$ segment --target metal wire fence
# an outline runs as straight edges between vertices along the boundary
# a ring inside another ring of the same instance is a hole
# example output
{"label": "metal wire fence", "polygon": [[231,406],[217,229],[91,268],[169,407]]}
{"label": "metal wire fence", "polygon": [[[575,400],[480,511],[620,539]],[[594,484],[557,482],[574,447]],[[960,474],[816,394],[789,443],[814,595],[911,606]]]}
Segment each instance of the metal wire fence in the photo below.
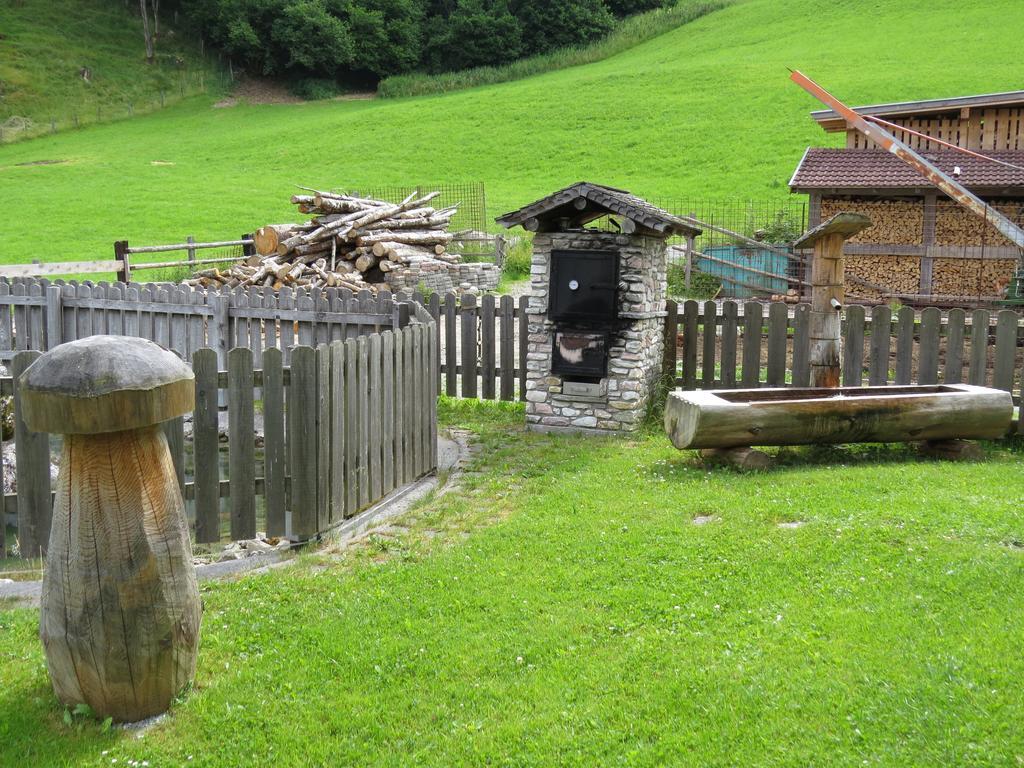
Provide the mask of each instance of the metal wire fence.
{"label": "metal wire fence", "polygon": [[[693,217],[705,224],[702,234],[695,239],[692,263],[691,286],[680,289],[680,283],[685,280],[686,252],[677,246],[670,251],[670,286],[680,295],[689,293],[697,298],[702,294],[744,298],[764,298],[773,294],[783,294],[800,284],[805,271],[802,261],[793,254],[790,244],[807,229],[807,202],[803,199],[742,200],[738,199],[656,198],[651,202],[676,215]],[[671,243],[678,246],[685,242],[680,238]]]}
{"label": "metal wire fence", "polygon": [[437,209],[458,205],[458,211],[451,221],[450,230],[456,232],[468,230],[485,233],[488,229],[485,188],[483,182],[450,182],[436,184],[422,183],[411,185],[380,185],[344,191],[354,194],[397,203],[414,191],[419,195],[437,191],[441,194],[430,204]]}

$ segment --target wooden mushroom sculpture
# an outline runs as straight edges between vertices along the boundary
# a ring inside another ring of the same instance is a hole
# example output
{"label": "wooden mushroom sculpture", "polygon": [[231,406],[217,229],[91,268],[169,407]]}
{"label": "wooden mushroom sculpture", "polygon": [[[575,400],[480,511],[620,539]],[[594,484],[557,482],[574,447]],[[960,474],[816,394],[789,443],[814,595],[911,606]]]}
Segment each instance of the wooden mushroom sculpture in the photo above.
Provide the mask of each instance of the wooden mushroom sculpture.
{"label": "wooden mushroom sculpture", "polygon": [[64,438],[42,594],[40,633],[55,694],[66,705],[86,703],[100,716],[123,722],[135,721],[166,711],[175,695],[194,678],[201,611],[185,509],[161,423],[193,409],[194,381],[190,368],[172,353],[145,339],[115,336],[94,336],[58,346],[37,359],[19,379],[25,422],[32,431],[64,434]]}

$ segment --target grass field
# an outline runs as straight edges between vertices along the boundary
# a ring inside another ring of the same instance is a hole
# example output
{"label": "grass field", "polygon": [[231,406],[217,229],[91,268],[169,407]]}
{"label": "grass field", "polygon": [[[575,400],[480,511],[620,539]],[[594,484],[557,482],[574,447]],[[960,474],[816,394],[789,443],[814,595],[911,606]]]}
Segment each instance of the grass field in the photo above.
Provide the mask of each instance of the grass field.
{"label": "grass field", "polygon": [[[743,0],[605,61],[513,82],[444,95],[405,99],[212,108],[202,97],[149,116],[0,148],[0,196],[5,227],[0,260],[108,258],[113,239],[168,243],[191,233],[200,238],[231,237],[268,221],[289,221],[296,215],[287,202],[295,183],[337,187],[443,180],[486,181],[490,213],[496,215],[581,178],[621,185],[647,197],[785,197],[787,181],[807,144],[830,142],[806,115],[817,103],[787,80],[787,67],[800,67],[852,103],[994,91],[1020,87],[1024,64],[1009,56],[1024,20],[1024,4],[1011,0],[964,4],[958,0],[875,0],[867,12],[862,2],[827,0]],[[47,217],[42,239],[38,227],[19,224]],[[23,165],[44,160],[59,161],[49,165]]]}
{"label": "grass field", "polygon": [[202,588],[205,607],[196,688],[142,738],[85,721],[67,727],[50,692],[32,610],[0,611],[0,764],[7,765],[181,765],[493,765],[774,766],[1015,765],[1024,758],[1021,638],[1024,628],[1024,457],[1019,448],[992,447],[984,464],[924,462],[904,447],[796,450],[773,472],[750,474],[706,467],[656,434],[628,441],[525,435],[521,409],[469,403],[442,407],[442,421],[472,428],[484,450],[462,489],[420,506],[397,537],[373,539],[353,554],[307,554],[291,569]]}
{"label": "grass field", "polygon": [[[26,130],[30,134],[49,130],[54,119],[58,130],[68,130],[77,118],[79,125],[108,121],[158,109],[162,92],[164,105],[177,101],[182,92],[197,92],[203,85],[215,91],[219,75],[200,55],[189,39],[180,37],[171,26],[168,12],[162,20],[155,64],[146,65],[141,21],[136,11],[133,16],[123,4],[92,0],[20,0],[0,4],[0,142],[20,137],[17,118],[28,118],[34,125]],[[92,70],[89,82],[78,74],[84,66]]]}

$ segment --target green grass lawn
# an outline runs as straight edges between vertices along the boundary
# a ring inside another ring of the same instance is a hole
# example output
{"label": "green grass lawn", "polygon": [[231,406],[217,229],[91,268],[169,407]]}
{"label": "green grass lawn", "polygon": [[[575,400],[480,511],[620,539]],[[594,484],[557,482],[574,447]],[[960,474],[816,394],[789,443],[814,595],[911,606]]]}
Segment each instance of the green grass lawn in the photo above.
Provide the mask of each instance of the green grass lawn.
{"label": "green grass lawn", "polygon": [[[24,136],[13,123],[6,124],[10,118],[28,118],[34,124],[26,132],[30,135],[49,130],[53,119],[59,131],[72,128],[76,118],[81,125],[118,119],[160,108],[162,94],[164,105],[177,101],[183,92],[194,93],[205,87],[216,92],[221,75],[201,57],[192,37],[180,34],[170,23],[172,14],[164,9],[154,64],[147,65],[137,2],[133,7],[101,0],[13,0],[0,4],[0,125],[3,129],[0,143]],[[90,68],[93,74],[88,82],[79,75],[81,68]]]}
{"label": "green grass lawn", "polygon": [[[832,143],[807,115],[817,102],[788,81],[787,67],[800,67],[852,103],[945,96],[1018,88],[1024,74],[1024,63],[1010,55],[1024,21],[1024,4],[1011,0],[969,4],[954,0],[877,0],[869,4],[828,0],[742,0],[606,60],[508,83],[449,94],[406,99],[211,108],[211,99],[198,98],[149,116],[0,148],[0,195],[5,232],[0,249],[0,261],[110,258],[112,241],[174,242],[191,233],[201,239],[232,237],[269,221],[290,221],[296,216],[288,201],[296,183],[337,187],[470,180],[484,180],[492,217],[582,178],[623,186],[648,197],[762,198],[788,195],[786,184],[806,145]],[[36,227],[14,225],[37,220],[46,214],[45,244]],[[60,161],[49,165],[23,165],[41,160]]]}
{"label": "green grass lawn", "polygon": [[790,451],[777,470],[752,474],[703,467],[690,452],[676,452],[659,432],[628,441],[525,435],[519,408],[444,404],[441,419],[476,431],[484,450],[462,488],[417,508],[406,535],[374,540],[350,554],[309,553],[293,568],[202,588],[205,607],[197,683],[164,721],[143,735],[65,724],[49,689],[32,610],[0,611],[0,763],[7,765],[165,765],[644,765],[1016,765],[1024,758],[1021,636],[1024,631],[1024,458],[1019,448],[991,446],[984,464],[951,464],[920,460],[902,446]]}

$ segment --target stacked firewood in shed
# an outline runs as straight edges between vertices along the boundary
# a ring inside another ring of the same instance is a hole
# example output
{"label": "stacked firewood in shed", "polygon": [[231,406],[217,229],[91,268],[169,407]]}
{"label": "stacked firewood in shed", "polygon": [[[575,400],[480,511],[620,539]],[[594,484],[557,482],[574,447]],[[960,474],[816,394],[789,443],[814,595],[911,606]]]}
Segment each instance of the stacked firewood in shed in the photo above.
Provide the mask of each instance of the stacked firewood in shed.
{"label": "stacked firewood in shed", "polygon": [[225,285],[229,287],[266,286],[276,290],[285,286],[319,288],[339,287],[354,290],[387,288],[386,273],[412,269],[420,271],[426,266],[459,263],[459,256],[447,253],[447,247],[454,237],[447,228],[457,208],[436,209],[428,204],[440,194],[436,192],[421,196],[412,194],[397,204],[378,200],[303,188],[308,194],[294,195],[291,200],[301,214],[313,215],[309,221],[299,224],[269,224],[259,228],[253,236],[256,255],[225,270],[211,269],[197,272],[189,284],[207,287]]}

